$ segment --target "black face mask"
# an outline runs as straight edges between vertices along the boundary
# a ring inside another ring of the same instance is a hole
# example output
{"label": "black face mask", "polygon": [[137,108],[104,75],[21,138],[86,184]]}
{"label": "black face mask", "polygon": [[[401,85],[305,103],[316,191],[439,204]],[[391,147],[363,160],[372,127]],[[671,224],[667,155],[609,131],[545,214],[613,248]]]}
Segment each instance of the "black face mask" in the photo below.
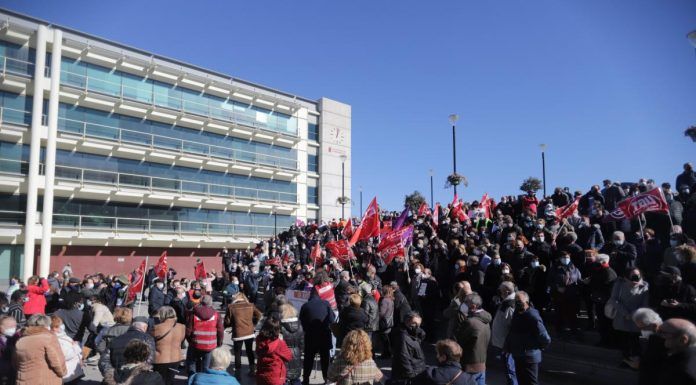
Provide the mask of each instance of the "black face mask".
{"label": "black face mask", "polygon": [[630,276],[630,280],[633,282],[639,282],[641,279],[642,278],[638,275],[635,274]]}

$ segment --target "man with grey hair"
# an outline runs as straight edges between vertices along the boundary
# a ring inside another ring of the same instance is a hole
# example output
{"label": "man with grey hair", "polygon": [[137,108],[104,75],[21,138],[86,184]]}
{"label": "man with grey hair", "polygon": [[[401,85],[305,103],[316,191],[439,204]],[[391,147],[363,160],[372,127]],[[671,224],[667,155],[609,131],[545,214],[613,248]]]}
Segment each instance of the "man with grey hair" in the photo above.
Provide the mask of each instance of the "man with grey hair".
{"label": "man with grey hair", "polygon": [[668,385],[685,384],[696,384],[696,325],[685,319],[673,318],[664,322],[658,329],[658,333],[664,338],[668,356],[663,367],[660,375],[658,384]]}
{"label": "man with grey hair", "polygon": [[225,347],[218,347],[211,352],[210,366],[204,373],[197,373],[190,377],[188,383],[193,385],[216,384],[223,383],[233,385],[239,385],[239,383],[234,376],[230,375],[227,370],[232,360],[232,356],[229,350]]}
{"label": "man with grey hair", "polygon": [[110,343],[106,353],[107,359],[103,360],[106,364],[104,371],[104,375],[105,379],[113,377],[114,371],[118,369],[127,362],[126,358],[124,354],[127,346],[130,341],[135,339],[140,340],[149,346],[150,356],[147,362],[152,364],[154,361],[156,348],[155,347],[155,342],[152,336],[147,332],[148,328],[148,317],[135,317],[129,329],[123,334],[113,339]]}
{"label": "man with grey hair", "polygon": [[623,276],[627,270],[636,266],[637,251],[634,245],[625,241],[625,234],[621,231],[615,231],[612,235],[612,242],[606,244],[603,250],[604,253],[610,256],[610,265],[615,271],[619,275]]}
{"label": "man with grey hair", "polygon": [[510,325],[515,311],[515,287],[513,283],[509,281],[504,281],[499,285],[498,290],[500,297],[502,300],[496,311],[492,324],[491,341],[495,356],[501,360],[505,366],[506,370],[506,381],[507,385],[516,385],[517,381],[515,371],[515,363],[512,355],[508,352],[504,351],[504,345],[510,329]]}
{"label": "man with grey hair", "polygon": [[[650,385],[658,383],[661,373],[661,369],[667,357],[667,352],[665,346],[665,340],[657,332],[660,326],[663,322],[659,314],[649,308],[639,308],[632,314],[632,319],[641,332],[641,356],[637,367],[632,365],[633,369],[639,369],[639,385]],[[630,360],[627,364],[631,365]]]}
{"label": "man with grey hair", "polygon": [[186,358],[186,365],[190,377],[193,373],[202,372],[209,368],[210,360],[212,351],[223,344],[224,332],[223,319],[213,307],[213,301],[211,295],[204,295],[201,299],[201,303],[193,309],[186,326],[186,337],[189,342]]}
{"label": "man with grey hair", "polygon": [[455,334],[457,341],[462,348],[463,354],[461,360],[462,366],[462,370],[472,375],[472,378],[479,384],[485,384],[486,363],[487,351],[491,336],[490,324],[492,317],[488,312],[482,309],[482,299],[478,293],[474,292],[465,297],[464,302],[468,308],[468,315],[460,315],[460,322],[455,330]]}
{"label": "man with grey hair", "polygon": [[518,291],[515,295],[515,312],[510,327],[510,331],[507,337],[505,345],[505,350],[511,353],[515,361],[516,375],[520,385],[534,385],[538,384],[538,368],[541,361],[542,355],[541,351],[550,344],[551,339],[537,310],[531,307],[528,294],[523,291]]}

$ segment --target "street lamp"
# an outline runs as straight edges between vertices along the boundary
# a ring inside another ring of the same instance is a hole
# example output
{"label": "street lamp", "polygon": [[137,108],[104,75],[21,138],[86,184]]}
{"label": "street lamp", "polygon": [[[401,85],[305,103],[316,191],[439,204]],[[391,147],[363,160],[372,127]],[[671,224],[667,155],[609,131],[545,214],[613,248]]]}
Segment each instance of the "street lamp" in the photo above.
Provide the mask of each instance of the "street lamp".
{"label": "street lamp", "polygon": [[359,214],[362,215],[363,211],[363,201],[362,196],[363,190],[362,186],[359,187],[360,199],[360,210]]}
{"label": "street lamp", "polygon": [[[449,117],[449,121],[452,126],[452,135],[453,157],[453,174],[456,174],[457,169],[456,168],[456,135],[455,131],[456,123],[458,119],[458,115],[456,114],[450,114]],[[454,194],[457,195],[457,186],[456,184],[452,187],[454,187]]]}
{"label": "street lamp", "polygon": [[339,157],[340,158],[342,162],[342,188],[341,197],[342,215],[342,219],[345,219],[345,205],[346,201],[345,192],[345,163],[348,157],[344,154]]}
{"label": "street lamp", "polygon": [[430,180],[430,196],[431,206],[430,204],[431,210],[434,206],[433,201],[433,176],[434,174],[433,169],[431,169],[429,170]]}
{"label": "street lamp", "polygon": [[545,151],[548,145],[544,144],[540,144],[539,146],[541,150],[542,164],[542,171],[543,191],[543,196],[546,197],[546,186],[545,165]]}

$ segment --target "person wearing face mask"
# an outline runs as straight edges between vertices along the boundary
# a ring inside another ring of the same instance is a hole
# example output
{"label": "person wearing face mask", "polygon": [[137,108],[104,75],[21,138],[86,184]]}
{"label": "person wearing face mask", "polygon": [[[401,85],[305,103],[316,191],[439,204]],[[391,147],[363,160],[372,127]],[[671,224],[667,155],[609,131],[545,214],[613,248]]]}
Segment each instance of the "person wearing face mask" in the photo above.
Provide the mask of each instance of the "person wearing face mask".
{"label": "person wearing face mask", "polygon": [[605,242],[599,225],[592,225],[589,217],[583,216],[576,231],[577,237],[576,243],[584,250],[592,249],[601,250],[604,246]]}
{"label": "person wearing face mask", "polygon": [[484,300],[484,307],[489,311],[494,311],[495,307],[492,301],[498,290],[501,281],[503,265],[500,255],[494,250],[491,254],[491,261],[484,274],[484,283],[480,293]]}
{"label": "person wearing face mask", "polygon": [[5,384],[14,384],[15,378],[15,373],[16,369],[13,364],[12,359],[15,349],[15,345],[19,337],[17,330],[17,324],[13,317],[8,315],[0,316],[0,383]]}
{"label": "person wearing face mask", "polygon": [[502,301],[496,310],[491,327],[491,344],[495,357],[501,361],[505,367],[506,371],[506,385],[517,385],[514,360],[509,352],[504,351],[505,342],[510,330],[511,323],[515,310],[515,286],[510,282],[503,282],[498,289],[499,294]]}
{"label": "person wearing face mask", "polygon": [[530,306],[529,297],[527,293],[523,291],[518,291],[515,295],[515,311],[511,320],[509,332],[505,341],[503,350],[510,353],[514,360],[516,377],[520,385],[535,385],[539,384],[538,377],[538,372],[539,364],[542,360],[542,350],[550,345],[551,339],[537,310]]}
{"label": "person wearing face mask", "polygon": [[662,367],[667,357],[667,352],[664,338],[657,333],[660,326],[663,322],[660,316],[654,310],[647,308],[638,308],[632,316],[632,320],[640,330],[641,334],[641,354],[639,364],[639,385],[652,385],[658,383]]}
{"label": "person wearing face mask", "polygon": [[577,321],[577,314],[579,310],[580,298],[580,289],[579,284],[582,277],[580,272],[572,262],[570,256],[567,252],[561,252],[561,257],[553,264],[548,276],[548,280],[554,305],[557,311],[556,322],[556,327],[558,332],[566,336],[571,332],[575,332],[577,337],[580,337]]}
{"label": "person wearing face mask", "polygon": [[600,341],[598,345],[603,346],[608,346],[612,343],[611,326],[612,320],[606,317],[604,310],[606,304],[610,297],[613,285],[617,279],[617,273],[609,266],[610,257],[605,254],[601,254],[595,255],[590,253],[588,256],[588,268],[589,276],[583,281],[587,288],[593,309],[592,313],[597,320],[590,319],[590,323],[594,325],[600,335]]}
{"label": "person wearing face mask", "polygon": [[529,295],[532,302],[540,312],[544,311],[548,306],[550,298],[547,292],[548,273],[546,265],[542,264],[537,256],[533,256],[530,261],[529,265],[522,270],[518,284],[520,289],[526,291]]}
{"label": "person wearing face mask", "polygon": [[624,359],[625,364],[630,365],[637,360],[640,352],[639,345],[639,330],[631,318],[634,312],[639,308],[648,306],[649,300],[649,284],[643,280],[641,272],[636,268],[627,269],[623,278],[618,280],[613,287],[611,296],[608,303],[614,310],[614,314],[612,325],[615,331]]}
{"label": "person wearing face mask", "polygon": [[63,308],[55,312],[54,315],[58,316],[62,321],[65,327],[65,331],[66,335],[76,341],[81,342],[88,324],[89,324],[89,317],[85,315],[84,308],[84,300],[81,294],[77,292],[68,292],[63,303]]}
{"label": "person wearing face mask", "polygon": [[547,235],[544,230],[537,230],[534,234],[531,242],[527,246],[528,251],[540,258],[541,265],[542,264],[549,266],[550,264],[552,249],[551,245],[547,242],[546,243]]}
{"label": "person wearing face mask", "polygon": [[163,281],[159,277],[155,277],[152,284],[149,289],[148,302],[148,311],[150,316],[154,316],[159,308],[168,304],[166,300],[167,297],[164,290],[165,285]]}
{"label": "person wearing face mask", "polygon": [[24,290],[17,290],[11,295],[10,302],[7,313],[14,318],[17,324],[20,329],[25,325],[26,321],[25,312],[24,314],[23,306],[27,299],[27,292]]}
{"label": "person wearing face mask", "polygon": [[692,320],[696,320],[696,288],[684,280],[679,269],[673,266],[662,268],[656,279],[650,293],[650,302],[652,306],[664,319],[675,318],[684,318]]}
{"label": "person wearing face mask", "polygon": [[17,367],[17,377],[16,385],[61,385],[63,376],[67,373],[66,361],[57,338],[51,331],[51,317],[39,314],[35,314],[28,319],[27,325],[21,338],[16,342],[15,359]]}
{"label": "person wearing face mask", "polygon": [[460,316],[458,325],[455,333],[457,341],[463,349],[463,355],[461,361],[464,370],[471,375],[477,385],[485,385],[486,369],[486,360],[489,342],[491,337],[490,324],[492,317],[489,313],[481,308],[482,304],[482,298],[475,292],[466,296],[465,303],[468,308],[468,314]]}
{"label": "person wearing face mask", "polygon": [[627,270],[636,266],[637,251],[634,245],[625,241],[625,234],[621,231],[615,231],[612,236],[612,242],[606,245],[603,250],[603,253],[609,255],[611,259],[610,260],[611,267],[618,272],[622,272]]}
{"label": "person wearing face mask", "polygon": [[425,338],[425,333],[420,327],[422,320],[418,313],[412,312],[406,316],[400,335],[399,341],[394,345],[396,347],[392,361],[392,380],[407,383],[415,378],[425,370],[425,356],[422,347],[423,342]]}
{"label": "person wearing face mask", "polygon": [[78,382],[85,374],[82,365],[82,351],[78,342],[67,336],[65,332],[65,326],[60,317],[54,315],[51,318],[51,331],[57,338],[62,352],[65,358],[66,373],[63,377],[63,384],[72,384]]}
{"label": "person wearing face mask", "polygon": [[670,235],[669,246],[664,251],[663,256],[663,260],[662,267],[675,266],[680,266],[684,262],[682,259],[680,254],[676,252],[677,248],[682,245],[686,243],[688,239],[685,234],[681,233],[673,233]]}

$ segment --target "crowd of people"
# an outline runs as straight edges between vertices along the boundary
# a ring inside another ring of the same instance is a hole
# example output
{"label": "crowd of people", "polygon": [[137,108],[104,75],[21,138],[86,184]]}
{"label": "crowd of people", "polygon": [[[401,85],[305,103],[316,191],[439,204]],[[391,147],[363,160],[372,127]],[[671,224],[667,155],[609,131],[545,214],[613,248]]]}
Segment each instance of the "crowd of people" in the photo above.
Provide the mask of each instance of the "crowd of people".
{"label": "crowd of people", "polygon": [[[688,163],[676,180],[677,191],[649,180],[621,184],[607,180],[584,193],[557,187],[552,195],[538,199],[535,191],[486,202],[457,202],[433,208],[378,213],[380,226],[384,231],[413,226],[405,245],[394,255],[380,247],[380,236],[357,241],[346,229],[360,229],[358,221],[340,219],[325,223],[298,224],[248,250],[221,250],[221,268],[204,279],[186,279],[170,269],[162,278],[153,266],[144,277],[147,311],[128,295],[128,287],[139,279],[137,270],[127,275],[92,274],[75,278],[69,265],[47,277],[31,277],[26,282],[13,278],[6,293],[0,295],[0,384],[45,384],[78,383],[84,375],[84,365],[97,365],[105,384],[172,384],[176,373],[188,377],[188,384],[235,384],[244,375],[263,385],[308,384],[317,359],[325,383],[358,384],[385,382],[395,384],[484,385],[489,358],[499,361],[508,385],[538,384],[543,351],[555,339],[584,344],[590,335],[599,335],[598,345],[620,350],[623,360],[616,363],[638,371],[641,384],[696,384],[696,192],[696,175]],[[669,206],[669,213],[645,212],[633,218],[610,218],[623,199],[658,189]],[[344,256],[326,245],[332,242],[346,242],[350,249]],[[391,363],[391,371],[384,374],[375,361]],[[431,345],[436,359],[430,363],[425,354]],[[242,349],[249,363],[243,371]],[[233,342],[224,344],[226,332]]]}

